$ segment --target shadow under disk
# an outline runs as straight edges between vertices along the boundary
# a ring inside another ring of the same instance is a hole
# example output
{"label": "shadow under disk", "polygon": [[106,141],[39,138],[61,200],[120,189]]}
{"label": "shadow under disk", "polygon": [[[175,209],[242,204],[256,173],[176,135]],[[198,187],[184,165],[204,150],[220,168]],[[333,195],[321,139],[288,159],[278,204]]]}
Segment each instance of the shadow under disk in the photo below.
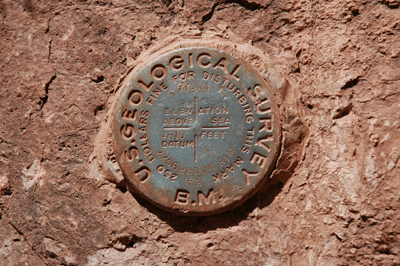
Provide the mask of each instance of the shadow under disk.
{"label": "shadow under disk", "polygon": [[[155,215],[160,219],[172,227],[175,231],[180,232],[204,233],[213,230],[232,227],[249,218],[249,214],[253,212],[256,208],[263,209],[269,206],[281,192],[284,185],[282,178],[281,180],[272,184],[270,180],[254,195],[241,205],[231,210],[218,214],[207,216],[187,216],[174,214],[159,208],[137,195],[133,193],[130,194],[136,199],[139,204]],[[126,188],[120,187],[118,188],[126,192]]]}

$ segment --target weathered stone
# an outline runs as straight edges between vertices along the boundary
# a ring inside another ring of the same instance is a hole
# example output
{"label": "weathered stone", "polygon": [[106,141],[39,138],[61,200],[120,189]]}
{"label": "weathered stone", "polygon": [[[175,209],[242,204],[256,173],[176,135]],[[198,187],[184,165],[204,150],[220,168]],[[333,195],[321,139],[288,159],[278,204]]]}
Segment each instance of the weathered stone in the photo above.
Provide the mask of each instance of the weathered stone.
{"label": "weathered stone", "polygon": [[[180,1],[44,1],[28,0],[20,1],[2,0],[0,4],[0,118],[0,265],[295,265],[399,265],[400,176],[400,108],[399,104],[400,90],[400,40],[399,0],[269,1]],[[204,217],[183,217],[163,211],[132,193],[122,174],[109,175],[95,147],[102,128],[111,118],[108,113],[128,72],[142,61],[142,56],[166,41],[179,42],[190,38],[217,38],[235,43],[239,48],[260,50],[270,63],[264,63],[256,58],[246,58],[262,75],[276,70],[276,76],[266,81],[279,88],[275,95],[280,111],[282,127],[282,142],[281,151],[271,178],[259,192],[237,208],[220,214]]]}

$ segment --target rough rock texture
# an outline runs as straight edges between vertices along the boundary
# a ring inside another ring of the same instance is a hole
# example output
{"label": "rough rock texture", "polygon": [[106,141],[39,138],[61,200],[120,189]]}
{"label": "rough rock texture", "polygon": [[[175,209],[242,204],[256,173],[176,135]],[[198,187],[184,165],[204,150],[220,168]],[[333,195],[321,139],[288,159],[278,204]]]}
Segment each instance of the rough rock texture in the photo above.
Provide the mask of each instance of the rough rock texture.
{"label": "rough rock texture", "polygon": [[[0,265],[319,265],[400,265],[400,55],[400,0],[291,0],[247,0],[229,1],[193,0],[135,1],[113,0],[71,1],[1,0],[0,5],[0,256]],[[237,209],[216,216],[193,218],[175,216],[161,210],[110,183],[97,180],[90,175],[89,163],[96,135],[120,77],[126,72],[140,53],[173,33],[185,32],[188,28],[201,34],[206,31],[231,32],[269,54],[274,64],[298,93],[309,131],[304,158],[288,178],[252,198]]]}

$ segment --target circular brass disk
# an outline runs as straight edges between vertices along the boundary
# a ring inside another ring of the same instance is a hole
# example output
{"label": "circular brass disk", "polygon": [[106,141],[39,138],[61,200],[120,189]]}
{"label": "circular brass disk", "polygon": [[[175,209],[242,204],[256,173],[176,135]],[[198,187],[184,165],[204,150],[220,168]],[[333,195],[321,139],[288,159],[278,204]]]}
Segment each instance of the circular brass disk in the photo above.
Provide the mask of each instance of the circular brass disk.
{"label": "circular brass disk", "polygon": [[270,174],[279,152],[281,134],[278,108],[266,83],[261,76],[251,65],[227,52],[216,48],[200,47],[186,47],[167,52],[148,62],[134,73],[124,87],[114,112],[113,131],[115,138],[115,153],[122,172],[129,183],[144,197],[158,206],[171,212],[192,215],[208,215],[228,210],[240,204],[250,197]]}

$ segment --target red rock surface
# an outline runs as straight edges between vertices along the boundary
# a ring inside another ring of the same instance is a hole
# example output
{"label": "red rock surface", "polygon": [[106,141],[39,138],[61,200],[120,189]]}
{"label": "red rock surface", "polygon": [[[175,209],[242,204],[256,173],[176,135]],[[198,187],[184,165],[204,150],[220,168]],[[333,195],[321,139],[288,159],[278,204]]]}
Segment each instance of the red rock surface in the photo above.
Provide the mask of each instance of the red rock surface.
{"label": "red rock surface", "polygon": [[[2,0],[0,4],[0,231],[0,265],[316,265],[400,265],[400,77],[400,13],[398,0],[273,1],[269,0],[207,1],[172,0],[166,1],[68,1]],[[189,30],[200,34],[207,32],[232,33],[266,52],[297,93],[306,124],[309,128],[304,155],[296,169],[265,192],[257,194],[239,208],[216,216],[192,218],[170,215],[111,183],[93,177],[89,164],[96,136],[120,78],[126,73],[139,54],[170,35],[183,33]]]}

